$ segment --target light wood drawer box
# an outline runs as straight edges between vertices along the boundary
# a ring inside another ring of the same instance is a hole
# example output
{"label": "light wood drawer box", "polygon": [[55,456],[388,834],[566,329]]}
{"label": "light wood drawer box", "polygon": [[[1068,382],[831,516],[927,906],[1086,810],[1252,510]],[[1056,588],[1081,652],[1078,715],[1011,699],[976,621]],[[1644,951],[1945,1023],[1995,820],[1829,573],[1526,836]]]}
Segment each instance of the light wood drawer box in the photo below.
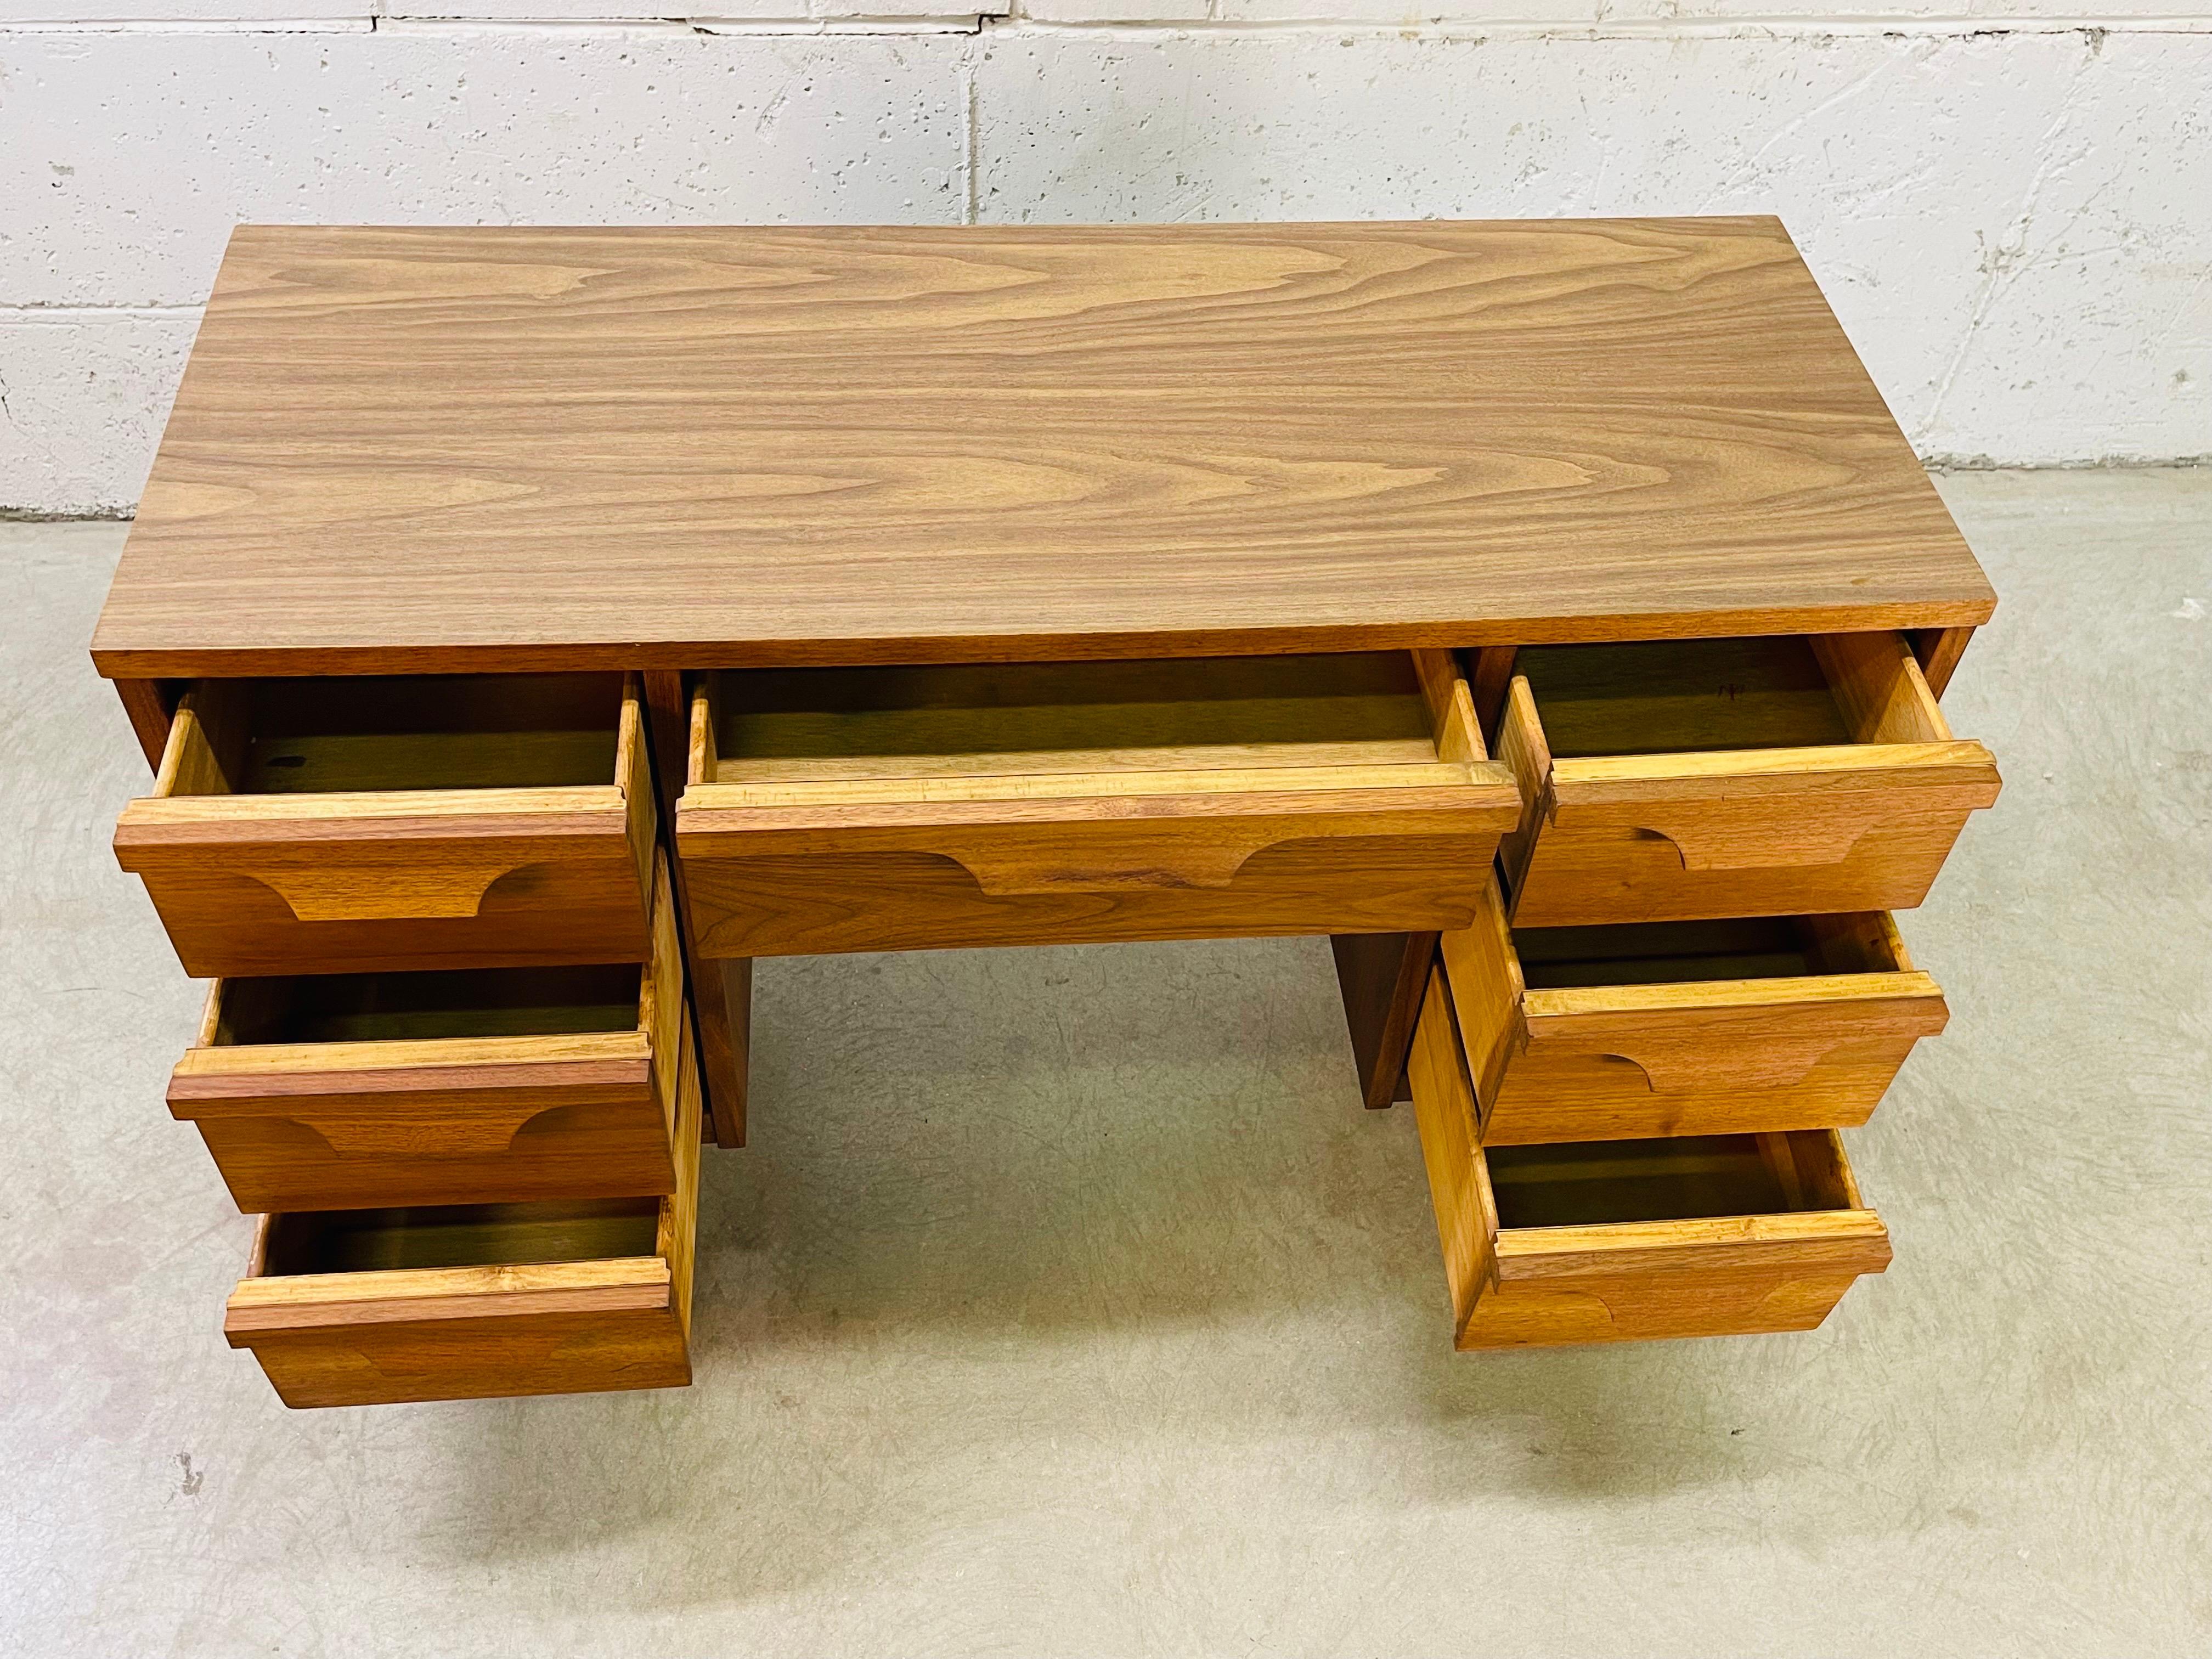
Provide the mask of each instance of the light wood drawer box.
{"label": "light wood drawer box", "polygon": [[1494,747],[1517,775],[1529,811],[1500,850],[1516,926],[1567,926],[1650,920],[1903,908],[1919,904],[1970,813],[1995,801],[2001,784],[1991,755],[1978,743],[1955,740],[1902,635],[1865,634],[1528,647],[1518,653]]}
{"label": "light wood drawer box", "polygon": [[1509,931],[1492,890],[1474,927],[1441,935],[1442,972],[1432,980],[1423,1017],[1454,1029],[1486,1146],[1856,1126],[1869,1117],[1917,1040],[1943,1030],[1948,1009],[1936,981],[1915,969],[1890,915],[1881,912]]}
{"label": "light wood drawer box", "polygon": [[1414,1104],[1461,1350],[1806,1330],[1818,1326],[1857,1276],[1886,1268],[1892,1254],[1883,1223],[1864,1203],[1834,1130],[1484,1147],[1478,1144],[1473,1098],[1439,988],[1424,1009],[1409,1065]]}
{"label": "light wood drawer box", "polygon": [[675,1191],[665,1197],[276,1213],[263,1218],[247,1271],[226,1304],[224,1331],[231,1347],[251,1349],[286,1405],[319,1407],[684,1386],[690,1381],[689,1351],[700,1138],[700,1092],[687,1033],[680,1045]]}
{"label": "light wood drawer box", "polygon": [[653,954],[647,963],[222,980],[212,988],[198,1040],[173,1072],[167,1097],[173,1115],[196,1124],[240,1209],[249,1212],[668,1194],[677,1182],[672,1149],[684,1004],[677,926],[665,866],[657,872]]}
{"label": "light wood drawer box", "polygon": [[187,972],[198,977],[643,960],[655,814],[637,683],[613,673],[195,682],[177,710],[153,795],[125,806],[113,842],[120,865],[142,877]]}
{"label": "light wood drawer box", "polygon": [[677,817],[697,948],[710,957],[1193,937],[1387,931],[1465,925],[1473,915],[1473,883],[1521,809],[1513,780],[1484,756],[1464,681],[1449,652],[1322,656],[730,672],[706,677],[695,696],[688,784]]}

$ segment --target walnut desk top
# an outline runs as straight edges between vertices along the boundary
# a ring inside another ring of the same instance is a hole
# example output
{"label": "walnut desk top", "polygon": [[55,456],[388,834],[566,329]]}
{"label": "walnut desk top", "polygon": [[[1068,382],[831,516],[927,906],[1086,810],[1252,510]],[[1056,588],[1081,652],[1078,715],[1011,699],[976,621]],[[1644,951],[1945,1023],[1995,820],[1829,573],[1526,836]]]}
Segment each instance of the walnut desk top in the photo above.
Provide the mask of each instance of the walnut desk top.
{"label": "walnut desk top", "polygon": [[118,678],[1240,653],[1874,629],[1967,629],[1990,615],[1994,596],[1778,221],[1705,219],[1091,228],[240,228],[233,238],[92,648],[101,673]]}

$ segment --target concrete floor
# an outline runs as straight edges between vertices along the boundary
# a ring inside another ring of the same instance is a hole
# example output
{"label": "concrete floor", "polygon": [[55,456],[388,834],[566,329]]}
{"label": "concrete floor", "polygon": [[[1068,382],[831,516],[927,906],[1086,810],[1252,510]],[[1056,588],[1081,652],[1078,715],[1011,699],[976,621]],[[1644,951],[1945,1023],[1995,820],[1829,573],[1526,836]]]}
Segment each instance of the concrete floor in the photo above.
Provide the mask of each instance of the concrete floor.
{"label": "concrete floor", "polygon": [[106,851],[112,816],[147,781],[116,703],[82,653],[121,526],[3,526],[4,1093],[15,1145],[0,1190],[0,1646],[37,1656],[626,1654],[2194,1654],[2212,1650],[2212,472],[1958,476],[1942,487],[2004,598],[1948,699],[1957,727],[1992,744],[2008,779],[1905,933],[1954,1011],[1850,1147],[1899,1255],[1812,1335],[1455,1357],[1411,1116],[1359,1110],[1324,945],[1310,939],[777,962],[760,974],[753,1148],[707,1154],[694,1388],[679,1393],[294,1413],[216,1329],[249,1236],[191,1131],[164,1115],[161,1085],[198,1006],[141,893]]}

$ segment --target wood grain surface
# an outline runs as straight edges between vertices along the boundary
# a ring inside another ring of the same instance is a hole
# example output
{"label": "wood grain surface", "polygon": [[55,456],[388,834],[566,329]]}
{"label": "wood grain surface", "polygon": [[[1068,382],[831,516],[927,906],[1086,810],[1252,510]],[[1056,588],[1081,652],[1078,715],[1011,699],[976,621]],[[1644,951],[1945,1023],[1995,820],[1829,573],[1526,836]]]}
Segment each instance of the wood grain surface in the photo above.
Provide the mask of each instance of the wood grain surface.
{"label": "wood grain surface", "polygon": [[230,245],[93,647],[100,672],[115,678],[970,660],[1333,650],[1978,624],[1994,596],[1778,220],[1711,218],[1288,226],[603,228],[241,227]]}

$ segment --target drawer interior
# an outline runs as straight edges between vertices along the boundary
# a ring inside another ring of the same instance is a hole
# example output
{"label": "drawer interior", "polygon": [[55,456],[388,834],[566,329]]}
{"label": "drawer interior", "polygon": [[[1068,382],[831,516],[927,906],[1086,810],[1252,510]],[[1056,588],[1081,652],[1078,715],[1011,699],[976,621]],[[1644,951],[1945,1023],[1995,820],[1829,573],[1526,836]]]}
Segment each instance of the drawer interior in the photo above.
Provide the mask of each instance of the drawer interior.
{"label": "drawer interior", "polygon": [[1512,934],[1525,988],[1532,990],[1909,971],[1911,963],[1887,915],[1872,912],[1835,915],[1790,916],[1517,929]]}
{"label": "drawer interior", "polygon": [[1750,637],[1523,647],[1515,659],[1515,672],[1528,680],[1553,760],[1948,738],[1923,682],[1907,688],[1878,683],[1905,674],[1902,650],[1867,651],[1864,645],[1896,636]]}
{"label": "drawer interior", "polygon": [[697,781],[762,782],[1097,770],[1436,763],[1437,737],[1411,655],[1403,652],[1297,656],[724,672],[714,677],[711,745]]}
{"label": "drawer interior", "polygon": [[1592,1225],[1857,1208],[1857,1195],[1831,1133],[1811,1131],[1774,1134],[1738,1134],[1492,1147],[1484,1151],[1501,1229]]}
{"label": "drawer interior", "polygon": [[328,1042],[532,1036],[633,1030],[641,1024],[643,968],[633,963],[568,967],[384,973],[234,979],[225,981],[211,1042],[215,1045]]}
{"label": "drawer interior", "polygon": [[285,1277],[306,1274],[559,1262],[651,1256],[656,1252],[662,1200],[641,1198],[295,1212],[270,1217],[258,1277]]}
{"label": "drawer interior", "polygon": [[198,683],[191,701],[198,753],[180,757],[167,794],[267,794],[604,785],[616,781],[623,690],[619,673],[332,678]]}

